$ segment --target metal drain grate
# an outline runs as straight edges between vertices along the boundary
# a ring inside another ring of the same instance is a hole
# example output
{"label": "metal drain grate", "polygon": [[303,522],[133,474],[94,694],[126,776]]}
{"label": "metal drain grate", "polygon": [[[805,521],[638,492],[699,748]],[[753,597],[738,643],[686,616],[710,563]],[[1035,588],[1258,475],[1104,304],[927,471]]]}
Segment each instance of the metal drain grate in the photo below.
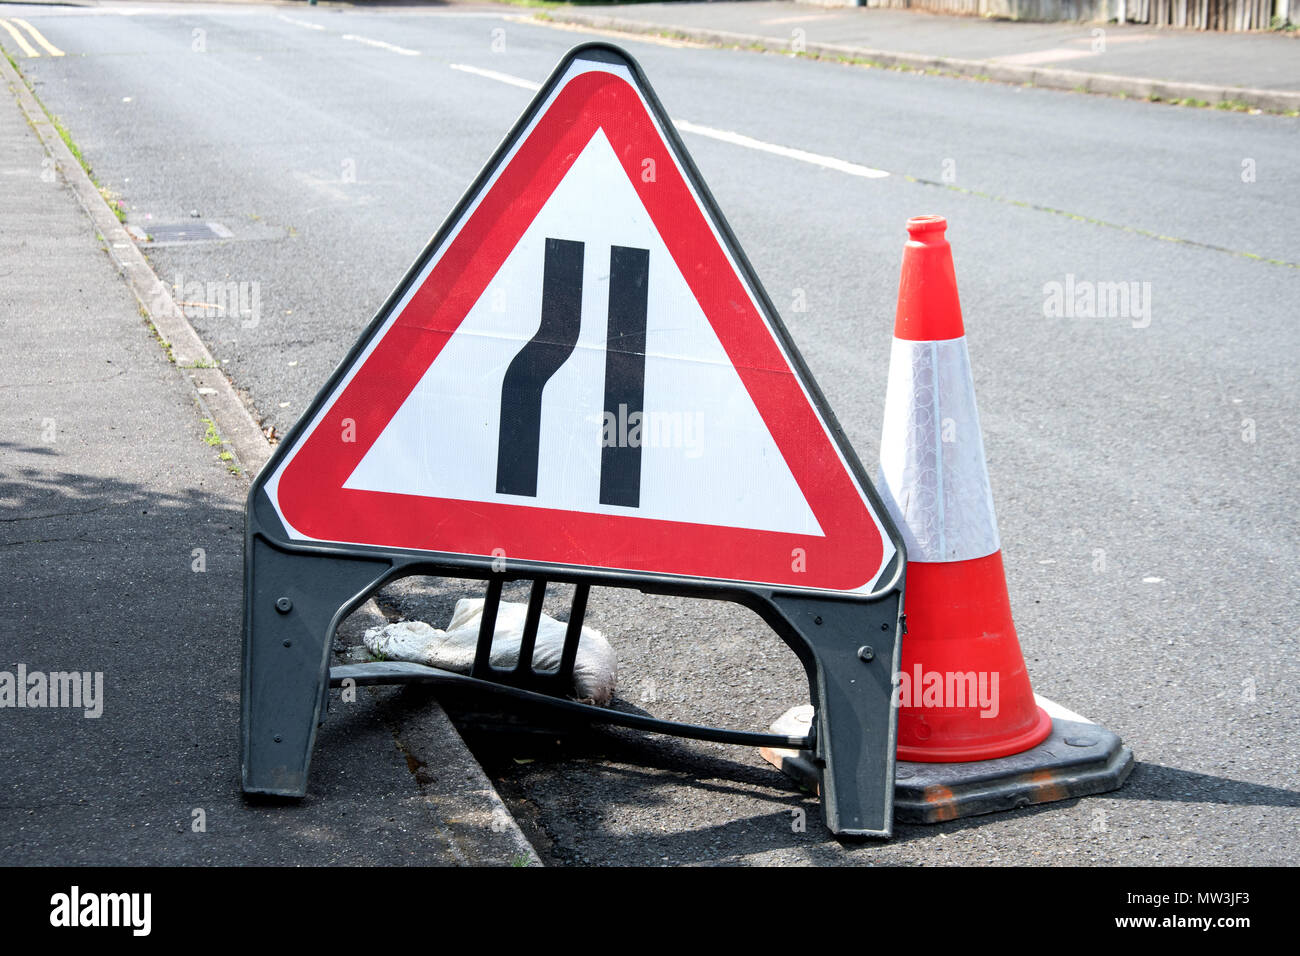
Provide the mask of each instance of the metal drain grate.
{"label": "metal drain grate", "polygon": [[162,224],[151,226],[146,230],[154,243],[171,242],[208,241],[233,238],[233,232],[218,222],[191,222],[174,224]]}

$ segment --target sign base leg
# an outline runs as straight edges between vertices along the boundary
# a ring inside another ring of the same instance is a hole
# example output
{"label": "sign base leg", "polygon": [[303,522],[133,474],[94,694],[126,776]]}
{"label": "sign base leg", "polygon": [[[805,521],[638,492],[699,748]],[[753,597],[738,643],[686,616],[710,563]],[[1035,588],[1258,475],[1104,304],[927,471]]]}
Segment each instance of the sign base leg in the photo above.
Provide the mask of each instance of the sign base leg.
{"label": "sign base leg", "polygon": [[241,710],[242,788],[245,793],[298,797],[305,795],[310,760],[327,693],[331,645],[336,625],[378,585],[393,567],[389,561],[288,554],[254,535],[246,549],[245,608]]}
{"label": "sign base leg", "polygon": [[772,596],[771,605],[782,621],[771,621],[805,664],[813,697],[815,748],[810,759],[818,772],[823,820],[834,835],[845,837],[889,837],[892,832],[897,711],[892,705],[892,676],[898,666],[900,592],[893,592],[870,604],[812,597]]}

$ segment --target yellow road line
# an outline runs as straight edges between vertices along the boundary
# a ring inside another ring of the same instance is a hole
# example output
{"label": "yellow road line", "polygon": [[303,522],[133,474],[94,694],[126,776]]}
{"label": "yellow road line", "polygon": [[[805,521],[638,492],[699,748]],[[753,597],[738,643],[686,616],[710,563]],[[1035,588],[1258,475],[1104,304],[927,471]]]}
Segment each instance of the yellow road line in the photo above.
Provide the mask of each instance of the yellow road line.
{"label": "yellow road line", "polygon": [[11,24],[7,20],[0,18],[0,27],[3,27],[11,36],[28,58],[40,57],[39,52],[30,45],[19,31]]}
{"label": "yellow road line", "polygon": [[26,20],[14,17],[13,22],[24,28],[41,47],[50,55],[56,57],[65,56],[65,52],[54,46],[33,26]]}

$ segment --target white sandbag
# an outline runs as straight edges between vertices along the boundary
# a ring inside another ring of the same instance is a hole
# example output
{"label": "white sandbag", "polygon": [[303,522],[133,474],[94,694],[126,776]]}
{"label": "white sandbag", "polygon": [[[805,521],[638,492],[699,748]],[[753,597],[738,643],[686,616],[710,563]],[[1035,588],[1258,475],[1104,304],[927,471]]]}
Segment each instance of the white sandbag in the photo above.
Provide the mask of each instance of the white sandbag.
{"label": "white sandbag", "polygon": [[[475,657],[484,599],[475,598],[458,600],[447,631],[419,621],[404,621],[368,629],[364,636],[365,645],[373,654],[392,660],[418,663],[459,673],[469,673]],[[606,707],[613,698],[616,679],[616,657],[612,647],[600,632],[583,625],[574,667],[574,690],[576,698]],[[518,660],[527,603],[501,602],[496,619],[491,663],[498,668],[512,668]],[[558,669],[568,625],[543,613],[539,621],[533,660],[533,670],[545,671]]]}

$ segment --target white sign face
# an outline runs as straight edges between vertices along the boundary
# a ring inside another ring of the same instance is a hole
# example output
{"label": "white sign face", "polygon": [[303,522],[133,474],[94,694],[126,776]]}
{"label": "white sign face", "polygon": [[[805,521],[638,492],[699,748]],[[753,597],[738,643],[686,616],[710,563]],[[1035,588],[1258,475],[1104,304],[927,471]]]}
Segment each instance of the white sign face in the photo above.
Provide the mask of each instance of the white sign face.
{"label": "white sign face", "polygon": [[[473,501],[488,501],[820,536],[821,529],[745,387],[636,194],[602,131],[597,132],[424,376],[346,482],[347,488]],[[500,446],[503,382],[513,359],[538,331],[547,238],[567,239],[583,245],[580,325],[572,354],[545,383],[540,410],[536,494],[529,496],[496,492],[497,464],[516,450]],[[616,246],[649,252],[643,403],[605,409],[605,390],[611,251]],[[639,496],[636,506],[601,503],[602,451],[608,447],[640,448]]]}
{"label": "white sign face", "polygon": [[290,538],[757,584],[789,589],[866,593],[875,589],[896,551],[864,485],[827,425],[824,412],[728,232],[716,221],[680,145],[628,66],[583,51],[541,92],[517,134],[506,144],[344,370],[322,397],[264,484]]}

